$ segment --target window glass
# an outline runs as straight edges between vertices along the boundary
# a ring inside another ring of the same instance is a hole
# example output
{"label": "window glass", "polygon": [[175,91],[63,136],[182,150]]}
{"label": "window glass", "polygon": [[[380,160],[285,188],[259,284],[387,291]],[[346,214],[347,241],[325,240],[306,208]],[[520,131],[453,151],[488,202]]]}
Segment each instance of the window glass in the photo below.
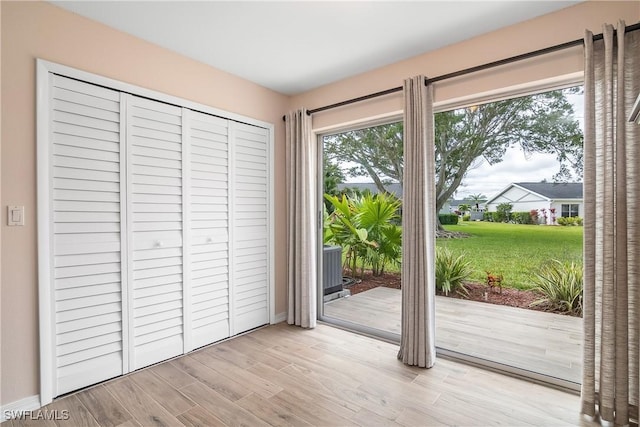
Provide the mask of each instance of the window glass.
{"label": "window glass", "polygon": [[561,211],[562,209],[561,216],[564,217],[575,217],[579,216],[579,205],[577,204],[562,204]]}

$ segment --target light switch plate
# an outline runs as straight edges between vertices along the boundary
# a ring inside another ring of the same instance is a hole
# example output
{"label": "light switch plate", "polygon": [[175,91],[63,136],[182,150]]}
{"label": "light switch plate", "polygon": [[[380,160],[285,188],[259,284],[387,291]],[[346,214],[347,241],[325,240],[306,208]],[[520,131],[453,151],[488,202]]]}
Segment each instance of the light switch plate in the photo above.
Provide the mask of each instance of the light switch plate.
{"label": "light switch plate", "polygon": [[24,206],[13,206],[9,205],[7,208],[7,212],[8,226],[24,226]]}

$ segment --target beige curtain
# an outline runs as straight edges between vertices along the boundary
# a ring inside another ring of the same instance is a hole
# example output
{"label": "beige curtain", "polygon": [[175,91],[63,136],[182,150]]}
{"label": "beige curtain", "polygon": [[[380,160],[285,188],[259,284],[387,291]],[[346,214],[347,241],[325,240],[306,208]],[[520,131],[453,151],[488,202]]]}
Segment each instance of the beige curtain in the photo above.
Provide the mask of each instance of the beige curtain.
{"label": "beige curtain", "polygon": [[316,219],[316,146],[312,140],[311,119],[304,109],[288,113],[285,117],[286,148],[287,241],[288,259],[288,323],[307,328],[316,327],[317,299],[317,254],[316,242],[317,236]]}
{"label": "beige curtain", "polygon": [[406,364],[422,367],[432,367],[435,362],[435,275],[434,270],[435,254],[435,173],[434,134],[433,108],[432,104],[433,90],[431,86],[425,87],[423,76],[418,76],[404,81],[404,166],[403,189],[402,300],[401,342],[398,358]]}
{"label": "beige curtain", "polygon": [[624,22],[619,22],[616,38],[612,25],[604,25],[603,40],[593,41],[593,35],[587,31],[585,38],[585,131],[584,158],[585,162],[584,277],[584,364],[582,388],[582,413],[593,416],[597,414],[604,420],[615,421],[616,425],[628,424],[630,416],[637,419],[639,382],[638,363],[639,356],[640,288],[639,274],[640,244],[640,127],[626,120],[640,91],[640,31],[625,33]]}

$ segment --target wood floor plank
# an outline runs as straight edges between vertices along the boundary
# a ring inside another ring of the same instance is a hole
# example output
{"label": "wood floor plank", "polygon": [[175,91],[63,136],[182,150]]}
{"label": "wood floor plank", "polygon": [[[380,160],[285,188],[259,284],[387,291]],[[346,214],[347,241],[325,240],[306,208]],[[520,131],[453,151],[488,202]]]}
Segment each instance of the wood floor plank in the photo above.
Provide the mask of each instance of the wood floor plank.
{"label": "wood floor plank", "polygon": [[359,354],[356,346],[348,348],[332,346],[328,346],[325,344],[317,344],[316,348],[324,353],[322,357],[335,360],[352,359],[356,361],[363,367],[367,367],[375,369],[379,373],[378,377],[383,375],[393,379],[395,381],[399,380],[408,383],[412,382],[420,372],[420,368],[410,367],[397,360],[397,347],[392,351],[380,351],[373,349],[367,354]]}
{"label": "wood floor plank", "polygon": [[134,419],[144,426],[151,426],[166,427],[179,425],[179,421],[133,381],[128,377],[124,377],[106,384],[105,388],[119,400],[122,404],[126,405],[127,409],[131,414]]}
{"label": "wood floor plank", "polygon": [[188,385],[192,384],[197,381],[195,378],[180,369],[179,369],[170,363],[160,363],[148,369],[173,386],[174,388],[179,389]]}
{"label": "wood floor plank", "polygon": [[[446,422],[451,417],[441,417],[441,415],[430,410],[427,413],[415,408],[405,408],[400,416],[396,420],[398,424],[408,427],[420,427],[427,426],[434,427],[447,426],[452,425]],[[474,422],[481,422],[476,420],[459,417],[461,418],[456,417],[456,425],[460,425],[469,426],[474,425]]]}
{"label": "wood floor plank", "polygon": [[11,420],[12,426],[19,427],[55,427],[56,425],[54,421],[48,420],[43,420],[26,418],[24,419],[15,419]]}
{"label": "wood floor plank", "polygon": [[[336,414],[345,419],[349,419],[352,414],[361,408],[353,402],[341,400],[338,396],[333,395],[325,390],[321,385],[309,377],[297,376],[292,376],[282,371],[278,371],[263,365],[259,364],[249,369],[251,372],[277,384],[301,401],[306,401],[308,405],[325,408],[327,410]],[[282,395],[282,391],[276,395]]]}
{"label": "wood floor plank", "polygon": [[282,387],[258,376],[233,364],[226,360],[218,357],[218,353],[206,349],[193,353],[191,356],[201,363],[219,374],[227,377],[231,380],[241,383],[244,386],[266,398],[270,397],[278,392],[282,391]]}
{"label": "wood floor plank", "polygon": [[47,406],[47,409],[55,411],[60,415],[64,410],[68,416],[67,420],[61,419],[55,420],[56,425],[61,427],[66,426],[89,427],[100,427],[97,421],[89,411],[81,402],[76,395],[71,395],[55,401],[51,404]]}
{"label": "wood floor plank", "polygon": [[130,419],[123,423],[118,425],[117,427],[143,427],[142,425],[135,420],[134,419]]}
{"label": "wood floor plank", "polygon": [[247,369],[259,362],[251,358],[251,355],[235,350],[232,343],[237,340],[230,340],[226,342],[199,350],[203,352],[209,352],[213,353],[218,357],[232,363],[242,369]]}
{"label": "wood floor plank", "polygon": [[280,358],[266,352],[268,348],[258,346],[247,337],[249,336],[242,336],[224,343],[234,351],[230,355],[235,356],[242,353],[247,359],[245,369],[259,363],[269,366],[275,369],[282,369],[290,363],[282,358]]}
{"label": "wood floor plank", "polygon": [[128,377],[161,405],[172,414],[180,414],[195,406],[195,403],[185,396],[170,384],[161,379],[150,370],[146,369],[134,373]]}
{"label": "wood floor plank", "polygon": [[358,424],[335,413],[321,405],[315,405],[307,399],[301,398],[300,395],[291,393],[287,390],[285,390],[270,398],[270,401],[288,410],[312,425],[317,426],[354,426]]}
{"label": "wood floor plank", "polygon": [[77,397],[93,416],[102,427],[114,427],[129,421],[133,417],[116,398],[112,394],[108,392],[104,385],[98,385],[76,394]]}
{"label": "wood floor plank", "polygon": [[251,393],[251,390],[243,385],[225,376],[220,375],[211,369],[199,362],[191,356],[186,356],[174,360],[170,363],[197,379],[200,383],[204,384],[232,401],[237,400]]}
{"label": "wood floor plank", "polygon": [[225,424],[229,426],[267,426],[269,425],[257,417],[226,398],[222,395],[201,383],[195,383],[182,389],[184,393],[201,407],[210,412]]}
{"label": "wood floor plank", "polygon": [[380,416],[389,420],[393,420],[402,412],[397,408],[388,405],[386,401],[371,394],[364,393],[358,388],[361,384],[362,379],[357,377],[349,380],[346,376],[342,376],[340,372],[334,372],[329,375],[330,368],[323,369],[319,366],[311,367],[300,367],[297,362],[281,370],[281,371],[296,377],[300,375],[310,376],[315,381],[323,387],[323,391],[345,402],[352,402],[360,408],[358,412],[364,409],[368,409]]}
{"label": "wood floor plank", "polygon": [[185,427],[226,427],[226,425],[218,418],[208,411],[199,406],[195,406],[182,414],[177,416],[177,418]]}
{"label": "wood floor plank", "polygon": [[12,426],[17,427],[57,427],[54,421],[47,419],[40,419],[38,413],[34,410],[30,416],[26,416],[20,419],[12,419],[10,422]]}
{"label": "wood floor plank", "polygon": [[254,393],[247,396],[235,402],[243,408],[261,419],[272,426],[286,427],[293,426],[311,426],[311,424],[305,421],[290,411],[259,395]]}
{"label": "wood floor plank", "polygon": [[375,426],[386,427],[396,427],[401,425],[396,422],[380,415],[366,408],[362,408],[362,409],[353,415],[351,419],[358,424],[363,427]]}

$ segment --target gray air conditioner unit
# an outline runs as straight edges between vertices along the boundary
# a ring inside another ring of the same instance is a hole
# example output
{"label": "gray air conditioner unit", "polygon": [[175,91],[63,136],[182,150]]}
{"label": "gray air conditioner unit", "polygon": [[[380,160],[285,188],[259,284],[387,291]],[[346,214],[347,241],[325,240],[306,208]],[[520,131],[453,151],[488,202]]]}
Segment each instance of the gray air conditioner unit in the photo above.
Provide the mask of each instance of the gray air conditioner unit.
{"label": "gray air conditioner unit", "polygon": [[324,292],[323,295],[326,295],[341,291],[343,290],[342,281],[342,246],[333,246],[325,245],[323,249],[323,288]]}

